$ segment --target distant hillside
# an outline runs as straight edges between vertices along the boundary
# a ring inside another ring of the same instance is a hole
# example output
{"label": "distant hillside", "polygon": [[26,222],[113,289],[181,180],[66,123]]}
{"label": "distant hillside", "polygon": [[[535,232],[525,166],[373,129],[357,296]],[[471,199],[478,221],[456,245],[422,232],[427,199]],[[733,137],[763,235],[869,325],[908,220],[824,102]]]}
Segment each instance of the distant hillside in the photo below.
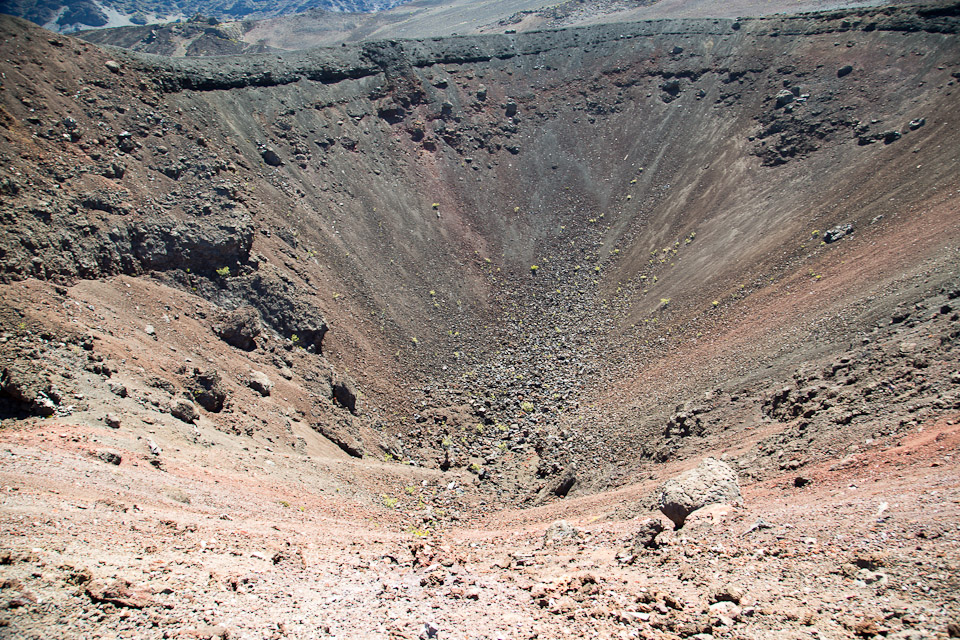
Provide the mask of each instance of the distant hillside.
{"label": "distant hillside", "polygon": [[115,0],[3,0],[0,4],[0,12],[24,18],[54,31],[69,32],[90,28],[153,24],[178,20],[200,14],[222,20],[258,19],[293,14],[312,9],[321,9],[334,12],[373,12],[385,10],[403,4],[407,0]]}
{"label": "distant hillside", "polygon": [[[96,44],[117,46],[141,52],[178,57],[240,54],[281,50],[300,50],[318,46],[333,46],[345,43],[404,38],[427,38],[457,35],[522,32],[606,23],[697,17],[727,18],[768,15],[789,11],[831,11],[841,6],[862,6],[875,4],[878,0],[559,0],[498,0],[494,2],[475,0],[410,0],[386,10],[360,13],[301,7],[297,13],[257,20],[252,18],[234,20],[192,19],[184,22],[90,30],[77,33],[79,37]],[[910,0],[890,0],[888,4],[902,4]]]}

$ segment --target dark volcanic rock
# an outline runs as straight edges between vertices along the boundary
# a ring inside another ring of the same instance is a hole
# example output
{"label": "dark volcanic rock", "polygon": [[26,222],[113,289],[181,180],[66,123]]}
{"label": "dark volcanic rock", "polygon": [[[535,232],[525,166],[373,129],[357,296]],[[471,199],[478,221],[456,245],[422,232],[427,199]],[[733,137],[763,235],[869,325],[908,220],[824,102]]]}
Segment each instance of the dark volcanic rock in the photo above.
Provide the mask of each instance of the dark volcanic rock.
{"label": "dark volcanic rock", "polygon": [[208,411],[216,413],[222,411],[227,395],[227,389],[218,371],[213,370],[205,371],[195,370],[191,385],[193,394],[198,404]]}
{"label": "dark volcanic rock", "polygon": [[53,394],[49,382],[39,369],[38,365],[19,360],[15,366],[4,368],[0,376],[0,415],[31,415],[47,417],[55,414],[57,403],[51,398]]}
{"label": "dark volcanic rock", "polygon": [[318,311],[303,300],[301,295],[292,284],[278,277],[271,272],[261,271],[246,277],[236,279],[231,285],[231,289],[223,294],[226,298],[247,303],[255,307],[265,323],[289,339],[295,338],[296,345],[317,353],[322,353],[322,340],[328,329],[326,322]]}
{"label": "dark volcanic rock", "polygon": [[336,402],[353,413],[357,413],[357,397],[356,384],[349,376],[341,375],[333,382],[332,389],[332,394]]}
{"label": "dark volcanic rock", "polygon": [[346,417],[339,417],[314,424],[313,428],[350,456],[358,458],[363,458],[363,447],[359,437],[357,425],[349,414],[340,414]]}
{"label": "dark volcanic rock", "polygon": [[245,351],[253,351],[256,347],[255,339],[262,333],[261,320],[257,310],[248,306],[229,312],[224,320],[214,328],[217,335],[229,344]]}
{"label": "dark volcanic rock", "polygon": [[267,165],[275,167],[281,166],[284,163],[275,150],[271,148],[265,148],[261,150],[261,156],[263,160]]}

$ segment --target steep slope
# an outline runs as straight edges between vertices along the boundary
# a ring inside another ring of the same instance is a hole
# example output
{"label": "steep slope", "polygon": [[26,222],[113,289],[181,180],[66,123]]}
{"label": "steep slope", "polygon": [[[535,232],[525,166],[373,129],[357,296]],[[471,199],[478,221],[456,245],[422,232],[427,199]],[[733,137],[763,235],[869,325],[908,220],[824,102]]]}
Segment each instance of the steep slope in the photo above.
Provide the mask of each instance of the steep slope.
{"label": "steep slope", "polygon": [[[319,353],[327,326],[311,308],[335,324],[326,350],[337,366],[358,376],[373,420],[405,430],[377,410],[414,400],[394,382],[401,379],[442,387],[467,385],[474,400],[487,396],[487,423],[507,423],[522,402],[534,402],[540,420],[556,425],[606,358],[630,354],[631,368],[663,355],[667,346],[708,335],[750,294],[807,272],[834,249],[818,240],[829,228],[847,224],[868,238],[927,210],[956,180],[953,89],[955,10],[887,11],[767,20],[638,23],[516,36],[395,42],[282,55],[178,62],[125,56],[107,66],[103,52],[57,40],[51,59],[30,54],[29,30],[8,21],[14,66],[6,88],[9,222],[4,229],[5,277],[68,280],[149,273],[226,309],[252,304],[275,334]],[[830,291],[822,307],[857,300],[859,291]],[[436,446],[423,429],[414,429],[424,446]],[[544,367],[544,358],[560,358],[561,366]],[[474,407],[459,420],[477,421]],[[52,84],[28,82],[39,74]]]}
{"label": "steep slope", "polygon": [[[561,514],[584,521],[610,519],[599,555],[569,561],[620,567],[615,548],[637,532],[656,483],[712,454],[725,455],[767,513],[802,522],[773,504],[810,483],[840,510],[854,474],[881,478],[850,455],[878,456],[907,440],[936,464],[937,498],[918,494],[922,468],[887,486],[918,514],[928,498],[941,510],[916,516],[950,540],[948,563],[956,559],[955,531],[940,522],[956,512],[954,458],[956,408],[957,265],[959,4],[765,18],[638,22],[532,33],[396,41],[249,56],[175,59],[103,49],[8,18],[0,22],[5,64],[0,106],[2,222],[0,229],[0,410],[17,515],[4,522],[11,540],[48,501],[85,534],[43,562],[65,567],[68,555],[94,554],[120,574],[143,563],[144,526],[163,540],[165,562],[190,564],[178,538],[217,554],[215,566],[198,563],[185,579],[203,606],[163,601],[191,622],[157,618],[157,627],[193,634],[232,580],[229,610],[243,612],[252,579],[224,578],[236,550],[255,568],[271,559],[275,593],[297,593],[336,571],[295,573],[331,548],[335,567],[371,567],[348,548],[350,535],[415,572],[418,588],[430,589],[438,566],[532,567],[541,524]],[[535,579],[554,584],[531,599],[526,580],[490,595],[503,610],[520,601],[546,637],[563,636],[563,618],[582,636],[593,624],[561,595],[617,608],[621,584],[641,584],[626,567],[602,594],[596,582],[562,583],[563,564],[545,560]],[[626,589],[630,602],[659,607],[665,619],[597,612],[605,633],[698,634],[713,617],[703,571],[686,568],[680,532],[658,557],[675,568],[692,603],[685,611]],[[65,568],[43,584],[58,604],[22,606],[13,624],[41,635],[69,608],[80,637],[99,625],[73,609],[81,603],[135,608],[135,595],[67,591],[63,581],[85,582]],[[365,612],[353,637],[383,635],[382,578],[360,573],[330,587]],[[55,492],[67,488],[74,503],[89,489],[126,546],[109,547]],[[948,579],[935,588],[904,590],[910,612],[926,606],[939,630],[957,614]],[[453,582],[466,626],[479,622],[487,638],[501,633],[463,584]],[[804,590],[808,575],[834,581],[837,562],[819,557],[789,575],[789,589]],[[464,525],[456,552],[404,545]],[[773,604],[740,622],[773,637],[782,621]],[[739,543],[717,560],[747,576],[752,551]],[[831,512],[846,530],[873,537],[869,515]],[[31,580],[31,546],[19,547],[17,580]],[[498,558],[500,527],[510,527],[514,560]],[[303,638],[323,629],[322,615],[295,623]],[[853,636],[858,619],[829,622],[836,637]],[[280,529],[302,549],[309,558],[270,539]],[[702,524],[702,550],[726,544]],[[262,620],[247,615],[244,633],[267,635]],[[749,527],[742,514],[724,525],[727,537]],[[67,535],[51,523],[42,534],[50,545]],[[916,430],[935,427],[944,438],[927,442]],[[851,555],[854,543],[837,541],[832,553]],[[416,603],[418,617],[435,601],[426,596]],[[914,540],[897,534],[900,555]],[[122,618],[108,607],[104,626]]]}

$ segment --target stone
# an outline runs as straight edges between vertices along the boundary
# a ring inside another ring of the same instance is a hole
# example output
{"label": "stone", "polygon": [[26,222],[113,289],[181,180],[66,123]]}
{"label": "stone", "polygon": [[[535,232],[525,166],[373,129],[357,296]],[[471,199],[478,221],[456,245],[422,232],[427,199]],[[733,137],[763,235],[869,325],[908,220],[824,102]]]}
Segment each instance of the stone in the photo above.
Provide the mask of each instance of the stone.
{"label": "stone", "polygon": [[899,131],[895,130],[887,130],[880,134],[884,144],[890,144],[900,139],[902,135]]}
{"label": "stone", "polygon": [[888,581],[888,576],[881,572],[875,572],[868,569],[860,569],[855,576],[857,582],[865,586],[875,585],[880,586],[886,585]]}
{"label": "stone", "polygon": [[128,393],[127,388],[123,384],[116,382],[110,381],[112,382],[108,382],[108,388],[110,392],[117,396],[121,398],[127,397]]}
{"label": "stone", "polygon": [[109,60],[104,63],[106,68],[111,72],[117,74],[121,72],[121,67],[117,61]]}
{"label": "stone", "polygon": [[339,418],[323,421],[312,425],[313,429],[329,440],[350,456],[358,458],[363,458],[363,447],[359,437],[359,430],[352,415],[341,413]]}
{"label": "stone", "polygon": [[703,436],[705,429],[699,417],[692,412],[680,411],[671,416],[668,421],[665,430],[666,437],[673,437]]}
{"label": "stone", "polygon": [[554,495],[558,497],[565,497],[573,488],[577,481],[576,468],[572,466],[566,469],[551,490]]}
{"label": "stone", "polygon": [[121,425],[121,421],[119,417],[115,414],[111,413],[107,413],[104,418],[104,421],[107,426],[114,429],[118,429]]}
{"label": "stone", "polygon": [[658,518],[650,518],[643,521],[633,539],[630,548],[632,553],[636,554],[641,551],[647,549],[653,549],[658,547],[657,536],[665,530],[664,523]]}
{"label": "stone", "polygon": [[837,77],[840,78],[844,77],[849,74],[853,71],[853,67],[850,65],[844,65],[837,70]]}
{"label": "stone", "polygon": [[518,106],[516,102],[510,99],[505,106],[505,115],[508,117],[513,117],[517,114],[518,110]]}
{"label": "stone", "polygon": [[544,545],[552,544],[563,541],[567,541],[576,539],[580,537],[580,532],[565,520],[560,520],[551,524],[546,530],[544,534]]}
{"label": "stone", "polygon": [[666,93],[672,96],[676,96],[680,93],[681,87],[680,80],[676,78],[671,79],[667,80],[661,85],[661,89]]}
{"label": "stone", "polygon": [[910,121],[908,124],[908,128],[911,130],[917,130],[925,125],[925,118],[921,117]]}
{"label": "stone", "polygon": [[121,465],[122,458],[120,454],[112,450],[102,450],[97,452],[97,458],[100,460],[109,464],[117,465]]}
{"label": "stone", "polygon": [[776,108],[781,108],[787,106],[795,101],[796,97],[792,91],[788,89],[784,89],[777,93],[775,100],[776,100]]}
{"label": "stone", "polygon": [[273,383],[265,373],[254,370],[248,375],[247,386],[261,395],[261,396],[266,397],[270,395],[273,387]]}
{"label": "stone", "polygon": [[823,241],[828,244],[836,241],[854,232],[854,226],[848,223],[849,224],[838,225],[826,231],[823,235]]}
{"label": "stone", "polygon": [[332,389],[333,398],[338,404],[347,409],[352,413],[357,413],[357,395],[356,384],[349,376],[341,375],[333,382]]}
{"label": "stone", "polygon": [[227,395],[227,389],[218,371],[214,370],[203,371],[195,370],[193,379],[192,390],[196,402],[208,411],[215,413],[222,411]]}
{"label": "stone", "polygon": [[723,602],[730,602],[736,604],[740,604],[745,594],[744,590],[741,586],[734,584],[725,584],[714,589],[710,592],[709,601],[712,604]]}
{"label": "stone", "polygon": [[667,481],[659,491],[658,504],[660,511],[674,523],[676,529],[681,528],[687,517],[696,510],[712,504],[733,503],[742,503],[742,497],[737,475],[729,465],[714,458],[706,458],[694,469],[688,471],[678,477]]}
{"label": "stone", "polygon": [[118,579],[109,584],[99,580],[91,582],[86,589],[86,594],[96,603],[110,603],[116,606],[140,609],[152,605],[153,603],[149,592],[143,589],[134,589],[129,580]]}
{"label": "stone", "polygon": [[247,306],[229,312],[221,323],[213,328],[219,337],[230,345],[245,351],[253,351],[256,347],[255,339],[262,333],[262,323],[259,313],[252,307]]}
{"label": "stone", "polygon": [[263,148],[261,151],[261,156],[263,160],[267,165],[275,167],[281,166],[284,163],[275,150],[271,148]]}
{"label": "stone", "polygon": [[199,411],[195,404],[183,398],[180,398],[174,401],[170,409],[170,414],[184,422],[192,424],[199,418]]}

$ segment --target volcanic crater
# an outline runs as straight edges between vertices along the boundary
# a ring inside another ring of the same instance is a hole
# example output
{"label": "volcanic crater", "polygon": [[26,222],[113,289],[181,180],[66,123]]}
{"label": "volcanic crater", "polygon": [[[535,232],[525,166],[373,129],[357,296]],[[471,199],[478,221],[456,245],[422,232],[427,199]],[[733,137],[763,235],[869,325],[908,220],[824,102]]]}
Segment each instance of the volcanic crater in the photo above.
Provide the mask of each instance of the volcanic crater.
{"label": "volcanic crater", "polygon": [[[389,41],[234,57],[168,58],[91,45],[6,16],[0,20],[3,74],[0,90],[0,488],[0,635],[21,638],[568,638],[943,638],[960,636],[959,322],[960,206],[960,4],[942,3],[754,18],[661,20],[509,34]],[[721,467],[738,489],[679,516],[663,503],[677,479]]]}

